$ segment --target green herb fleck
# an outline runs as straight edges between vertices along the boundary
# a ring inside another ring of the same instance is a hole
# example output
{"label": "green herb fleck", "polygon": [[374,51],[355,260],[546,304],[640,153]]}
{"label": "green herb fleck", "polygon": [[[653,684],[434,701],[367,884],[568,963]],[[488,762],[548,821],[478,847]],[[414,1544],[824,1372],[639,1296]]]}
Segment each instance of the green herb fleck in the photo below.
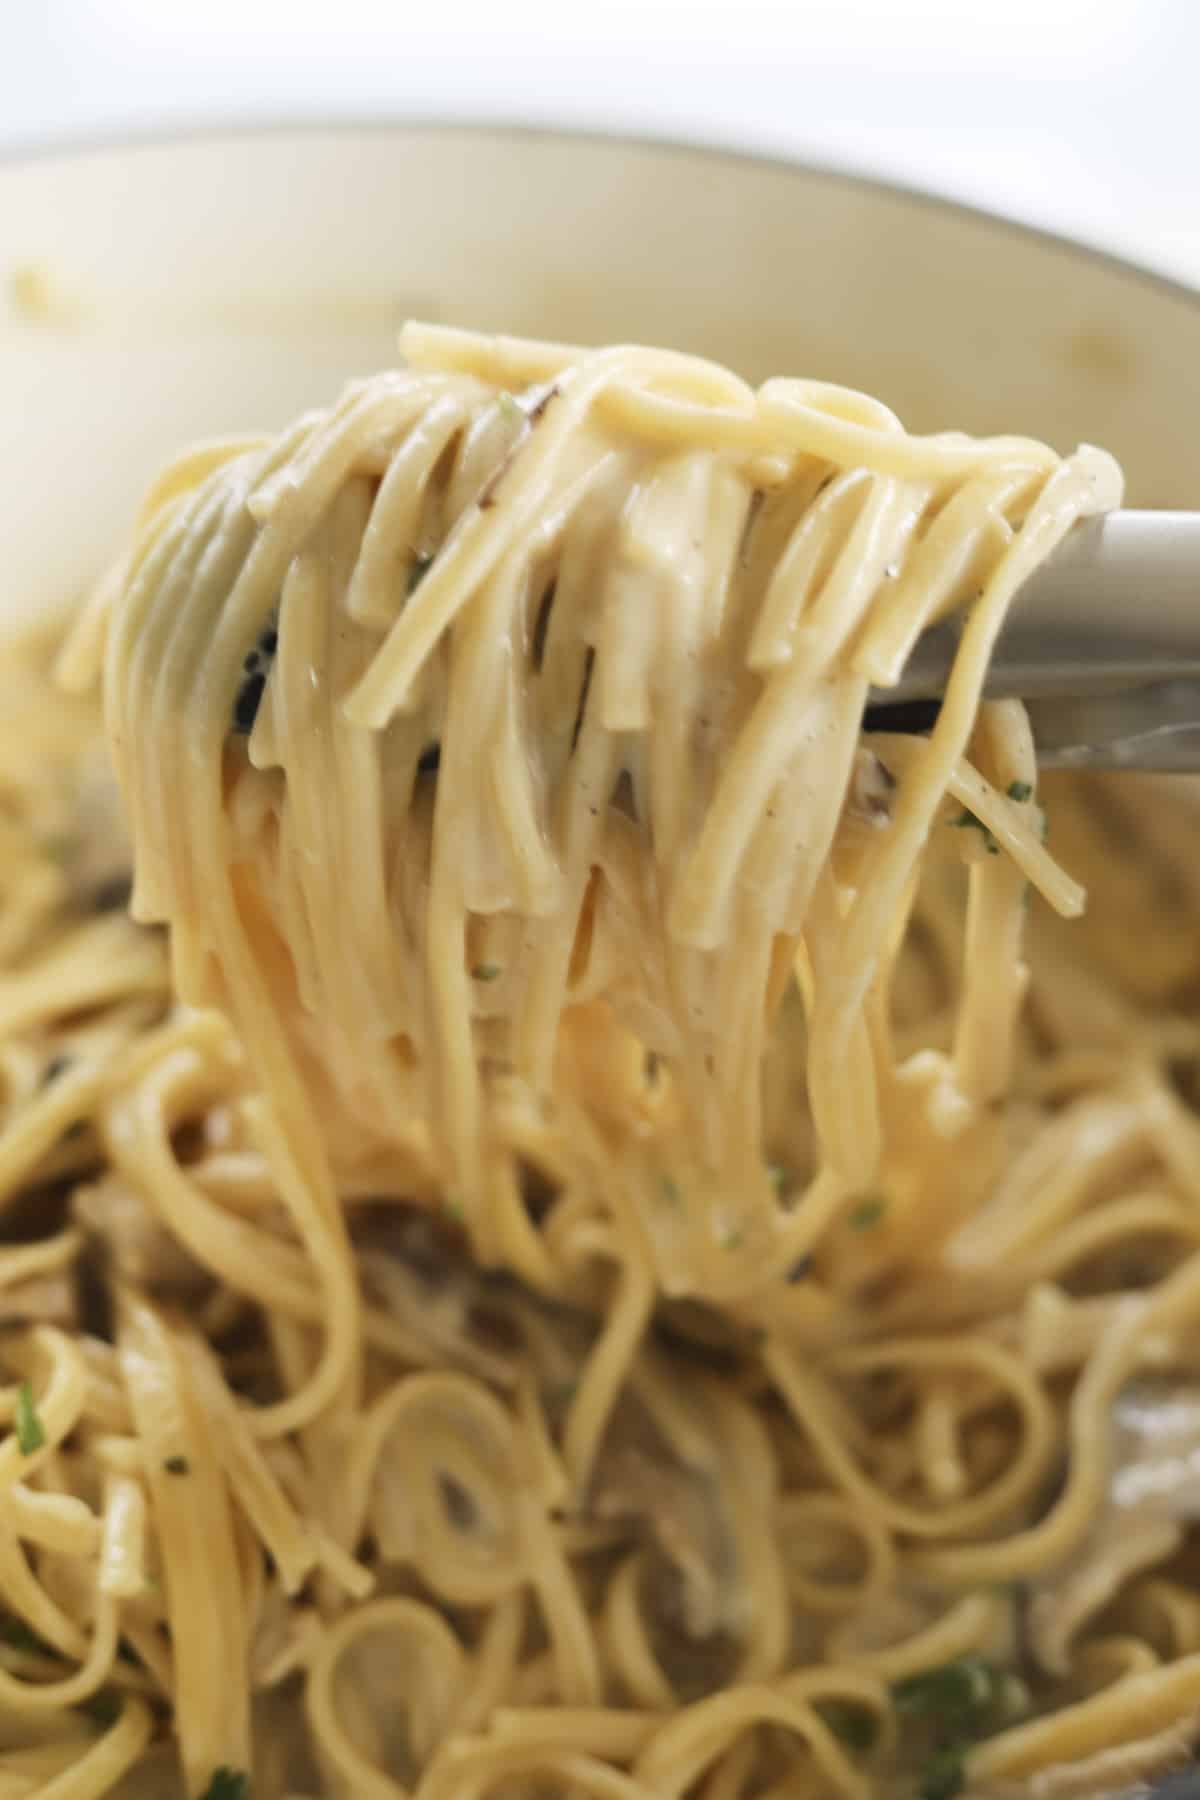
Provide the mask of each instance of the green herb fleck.
{"label": "green herb fleck", "polygon": [[994,1703],[1001,1689],[1003,1674],[978,1654],[966,1654],[950,1662],[899,1682],[893,1689],[893,1698],[897,1711],[907,1716],[935,1718],[941,1725],[956,1721],[968,1721],[987,1711]]}
{"label": "green herb fleck", "polygon": [[974,828],[980,831],[988,854],[999,854],[999,849],[990,831],[971,809],[964,808],[960,815],[951,822],[956,829]]}
{"label": "green herb fleck", "polygon": [[682,1198],[682,1191],[676,1179],[668,1174],[661,1177],[660,1190],[663,1201],[672,1206],[678,1206]]}
{"label": "green herb fleck", "polygon": [[247,1773],[237,1771],[226,1766],[222,1766],[215,1771],[202,1800],[250,1800],[250,1779]]}
{"label": "green herb fleck", "polygon": [[790,1179],[790,1171],[786,1166],[779,1164],[770,1164],[767,1171],[769,1180],[777,1193],[783,1193],[788,1186]]}
{"label": "green herb fleck", "polygon": [[21,1454],[28,1456],[44,1446],[46,1440],[44,1428],[35,1405],[31,1383],[27,1380],[21,1383],[17,1391],[15,1414],[15,1430]]}
{"label": "green herb fleck", "polygon": [[503,972],[502,967],[496,963],[484,962],[474,966],[471,971],[472,978],[477,981],[487,983],[497,980]]}
{"label": "green herb fleck", "polygon": [[920,1800],[952,1800],[961,1793],[965,1781],[964,1762],[964,1752],[962,1748],[955,1746],[937,1752],[929,1761],[922,1775],[919,1791]]}
{"label": "green herb fleck", "polygon": [[524,411],[512,393],[503,389],[498,396],[498,405],[503,416],[511,422],[523,421],[525,417]]}
{"label": "green herb fleck", "polygon": [[175,1454],[164,1459],[163,1467],[166,1472],[174,1476],[187,1476],[190,1472],[190,1465],[186,1456],[179,1454]]}
{"label": "green herb fleck", "polygon": [[417,553],[409,570],[407,586],[407,593],[410,597],[420,585],[432,564],[434,557],[428,554]]}
{"label": "green herb fleck", "polygon": [[1007,793],[1009,798],[1019,803],[1025,803],[1031,798],[1034,790],[1031,783],[1019,780],[1015,780],[1008,785]]}
{"label": "green herb fleck", "polygon": [[849,1749],[864,1753],[874,1747],[878,1735],[878,1721],[865,1707],[842,1699],[832,1699],[816,1703],[815,1708],[832,1734]]}
{"label": "green herb fleck", "polygon": [[727,1250],[735,1250],[741,1248],[745,1241],[745,1228],[739,1225],[723,1225],[719,1231],[719,1240],[721,1247]]}
{"label": "green herb fleck", "polygon": [[881,1197],[871,1197],[859,1203],[847,1216],[846,1224],[853,1230],[864,1231],[872,1228],[878,1224],[886,1212],[887,1202]]}

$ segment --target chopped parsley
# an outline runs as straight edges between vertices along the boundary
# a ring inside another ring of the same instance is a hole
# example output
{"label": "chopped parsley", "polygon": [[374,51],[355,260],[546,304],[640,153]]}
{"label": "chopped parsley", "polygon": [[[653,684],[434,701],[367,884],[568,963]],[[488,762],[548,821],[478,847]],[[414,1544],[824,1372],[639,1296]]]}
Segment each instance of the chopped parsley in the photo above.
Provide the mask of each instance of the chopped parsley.
{"label": "chopped parsley", "polygon": [[1008,797],[1018,803],[1024,803],[1029,801],[1033,794],[1033,785],[1027,781],[1013,780],[1007,790]]}
{"label": "chopped parsley", "polygon": [[46,1441],[45,1431],[35,1404],[31,1383],[27,1379],[18,1386],[15,1410],[15,1430],[21,1454],[29,1456],[44,1446]]}
{"label": "chopped parsley", "polygon": [[479,982],[489,983],[498,979],[503,972],[499,964],[488,962],[483,962],[474,966],[471,971],[471,978]]}
{"label": "chopped parsley", "polygon": [[981,832],[988,854],[999,854],[999,848],[991,832],[972,810],[964,808],[960,814],[951,822],[955,829],[974,828]]}
{"label": "chopped parsley", "polygon": [[1021,1680],[977,1654],[971,1653],[897,1683],[892,1690],[893,1702],[900,1716],[926,1721],[935,1731],[935,1749],[923,1771],[918,1792],[921,1800],[951,1800],[963,1790],[965,1755],[972,1744],[1020,1716],[1028,1709],[1028,1694]]}
{"label": "chopped parsley", "polygon": [[164,1458],[163,1467],[166,1472],[174,1476],[187,1476],[190,1472],[190,1465],[186,1455],[176,1454]]}
{"label": "chopped parsley", "polygon": [[878,1195],[865,1199],[855,1206],[847,1216],[846,1223],[854,1231],[864,1231],[872,1228],[880,1222],[887,1209],[887,1201]]}
{"label": "chopped parsley", "polygon": [[461,1222],[464,1217],[464,1209],[462,1201],[457,1195],[449,1195],[445,1201],[445,1211],[448,1217],[457,1222]]}
{"label": "chopped parsley", "polygon": [[222,1765],[215,1771],[201,1800],[250,1800],[250,1778],[248,1774]]}
{"label": "chopped parsley", "polygon": [[789,1185],[790,1179],[790,1171],[782,1164],[769,1164],[767,1170],[768,1178],[777,1193],[783,1193]]}
{"label": "chopped parsley", "polygon": [[948,1663],[902,1680],[893,1689],[893,1698],[897,1711],[907,1716],[932,1718],[942,1723],[971,1718],[990,1708],[998,1697],[1003,1674],[984,1658],[976,1654],[966,1654]]}
{"label": "chopped parsley", "polygon": [[419,586],[432,565],[434,559],[431,554],[417,553],[409,570],[407,586],[407,593],[410,597]]}
{"label": "chopped parsley", "polygon": [[926,1765],[920,1779],[919,1800],[954,1800],[962,1791],[965,1779],[964,1759],[965,1753],[961,1747],[955,1746],[936,1752]]}
{"label": "chopped parsley", "polygon": [[671,1206],[676,1206],[681,1202],[682,1194],[679,1184],[671,1175],[664,1175],[661,1179],[660,1188],[662,1199]]}

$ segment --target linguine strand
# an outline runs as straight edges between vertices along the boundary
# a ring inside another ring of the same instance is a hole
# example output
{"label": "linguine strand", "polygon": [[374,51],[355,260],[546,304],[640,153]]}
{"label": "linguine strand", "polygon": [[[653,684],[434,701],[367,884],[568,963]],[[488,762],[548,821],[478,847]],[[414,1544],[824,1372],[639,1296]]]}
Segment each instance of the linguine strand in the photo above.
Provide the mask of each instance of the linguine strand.
{"label": "linguine strand", "polygon": [[[362,382],[278,436],[206,445],[170,466],[146,500],[127,556],[89,600],[65,646],[33,638],[12,655],[0,795],[0,1215],[0,1697],[0,1783],[65,1799],[160,1796],[407,1800],[914,1799],[950,1776],[983,1790],[1195,1738],[1199,1628],[1180,1517],[1113,1520],[1122,1412],[1153,1378],[1187,1419],[1200,1341],[1194,907],[1185,798],[1161,783],[1139,817],[1077,777],[1041,791],[1024,709],[981,699],[987,662],[1013,592],[1077,519],[1119,502],[1116,466],[1090,448],[1065,459],[1023,438],[912,437],[881,401],[818,381],[747,384],[698,359],[628,347],[596,352],[410,325],[401,370]],[[965,615],[959,654],[931,738],[862,735],[867,688],[896,681],[921,630],[954,609]],[[96,680],[134,848],[132,920],[53,847],[85,827],[101,722],[86,695]],[[1162,919],[1146,958],[1121,928],[1116,894]],[[921,1698],[968,1684],[968,1709],[951,1734]],[[1120,882],[1109,882],[1114,817],[1127,837]],[[79,698],[48,700],[51,666]]]}

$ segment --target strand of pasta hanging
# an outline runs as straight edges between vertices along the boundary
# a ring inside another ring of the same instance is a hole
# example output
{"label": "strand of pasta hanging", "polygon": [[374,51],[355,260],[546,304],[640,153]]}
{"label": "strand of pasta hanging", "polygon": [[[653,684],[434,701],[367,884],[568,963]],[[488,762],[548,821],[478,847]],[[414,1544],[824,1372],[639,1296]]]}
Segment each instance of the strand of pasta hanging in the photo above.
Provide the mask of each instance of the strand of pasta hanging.
{"label": "strand of pasta hanging", "polygon": [[[1172,786],[1039,780],[1023,709],[979,700],[988,647],[1013,589],[1076,516],[1117,499],[1112,463],[1015,440],[912,439],[876,401],[815,383],[744,384],[694,360],[634,349],[594,353],[413,328],[405,364],[275,438],[203,446],[168,469],[147,500],[130,551],[82,615],[58,667],[81,690],[97,673],[137,854],[136,924],[123,906],[130,860],[91,698],[50,693],[47,641],[12,649],[0,681],[0,1519],[0,1781],[59,1800],[503,1800],[518,1791],[614,1800],[947,1800],[1098,1791],[1154,1780],[1200,1741],[1200,1619],[1188,1562],[1200,1413],[1200,1049],[1193,800]],[[931,738],[862,736],[862,695],[894,678],[925,622],[960,606],[963,648]]]}
{"label": "strand of pasta hanging", "polygon": [[[1120,497],[1116,465],[1094,450],[1064,461],[1028,439],[911,438],[883,404],[824,383],[773,381],[755,393],[729,373],[691,358],[641,349],[579,351],[410,326],[403,370],[361,383],[275,440],[202,449],[171,470],[148,501],[128,565],[100,596],[65,665],[85,680],[103,648],[108,728],[137,846],[136,914],[172,920],[175,975],[187,1000],[223,1006],[238,1023],[298,1160],[355,1181],[398,1155],[468,1223],[477,1254],[535,1277],[541,1265],[503,1134],[512,1109],[551,1114],[571,1143],[579,1192],[613,1187],[606,1164],[620,1139],[623,1195],[664,1288],[745,1305],[803,1252],[836,1208],[889,1183],[899,1154],[887,1119],[910,1108],[911,1082],[882,1031],[892,953],[926,843],[949,807],[964,807],[1006,854],[973,878],[971,939],[987,948],[963,1000],[954,1055],[925,1085],[909,1131],[940,1135],[949,1106],[976,1115],[1003,1083],[1019,998],[1019,908],[1026,878],[1068,915],[1082,898],[1039,843],[1034,810],[1010,798],[1035,780],[1029,736],[1011,708],[973,737],[988,654],[1013,591],[1077,518]],[[867,686],[894,681],[923,626],[960,605],[969,620],[933,738],[864,749],[860,729]],[[761,1107],[765,1063],[781,1031],[803,1038],[817,1141],[802,1193],[782,1205]],[[310,1229],[337,1234],[328,1189]],[[805,1018],[783,1004],[796,980]]]}

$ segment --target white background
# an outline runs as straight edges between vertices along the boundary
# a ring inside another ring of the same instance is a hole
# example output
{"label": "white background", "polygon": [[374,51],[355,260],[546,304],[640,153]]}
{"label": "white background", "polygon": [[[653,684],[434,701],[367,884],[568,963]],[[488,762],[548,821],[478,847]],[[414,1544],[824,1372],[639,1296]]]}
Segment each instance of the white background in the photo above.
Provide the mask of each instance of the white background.
{"label": "white background", "polygon": [[1200,284],[1200,0],[722,0],[277,0],[0,0],[0,150],[157,129],[263,120],[445,115],[639,130],[791,153],[907,181],[1090,240]]}

